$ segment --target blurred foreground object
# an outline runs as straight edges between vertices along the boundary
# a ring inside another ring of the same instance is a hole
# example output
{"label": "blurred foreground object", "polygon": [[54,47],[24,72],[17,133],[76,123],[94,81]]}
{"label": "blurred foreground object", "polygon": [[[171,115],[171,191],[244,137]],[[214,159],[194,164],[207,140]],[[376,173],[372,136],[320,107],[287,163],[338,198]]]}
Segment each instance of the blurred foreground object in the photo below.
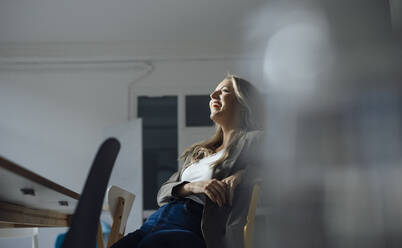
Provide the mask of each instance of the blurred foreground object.
{"label": "blurred foreground object", "polygon": [[[265,228],[255,230],[262,238],[256,247],[334,247],[345,248],[402,247],[402,57],[400,32],[391,27],[391,7],[386,0],[325,1],[282,1],[268,4],[259,22],[266,27],[265,33],[259,37],[267,37],[264,67],[268,92],[267,104],[268,116],[265,178],[262,198],[267,210]],[[265,32],[261,25],[258,32]]]}

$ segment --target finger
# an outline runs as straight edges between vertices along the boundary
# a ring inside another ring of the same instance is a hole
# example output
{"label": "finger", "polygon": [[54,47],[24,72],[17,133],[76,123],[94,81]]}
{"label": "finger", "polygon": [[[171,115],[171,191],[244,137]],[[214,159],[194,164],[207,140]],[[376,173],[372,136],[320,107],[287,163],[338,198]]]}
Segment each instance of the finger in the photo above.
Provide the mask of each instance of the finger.
{"label": "finger", "polygon": [[222,187],[224,191],[227,191],[230,184],[231,183],[230,180],[228,180],[224,182],[220,181],[218,181],[218,184]]}
{"label": "finger", "polygon": [[230,180],[224,180],[222,181],[216,181],[216,183],[220,186],[221,186],[225,191],[227,187],[230,182]]}
{"label": "finger", "polygon": [[216,190],[219,194],[220,198],[222,202],[222,204],[226,204],[226,195],[227,187],[225,183],[218,181],[215,183],[211,185],[216,189]]}
{"label": "finger", "polygon": [[213,180],[212,181],[210,185],[216,189],[219,193],[220,197],[221,195],[221,200],[225,201],[225,196],[227,185],[227,184],[221,181],[215,179]]}
{"label": "finger", "polygon": [[214,188],[212,184],[208,184],[205,188],[205,191],[210,192],[208,193],[212,196],[210,198],[211,200],[219,205],[221,205],[221,199],[219,199],[220,195],[219,197],[219,192]]}
{"label": "finger", "polygon": [[208,197],[211,201],[218,204],[216,198],[211,191],[207,190],[206,189],[204,193],[208,196]]}
{"label": "finger", "polygon": [[237,177],[237,179],[236,177],[234,181],[233,179],[233,182],[235,186],[239,184],[241,180],[241,179]]}
{"label": "finger", "polygon": [[228,177],[223,179],[222,178],[221,182],[228,183],[230,182],[232,178],[230,177]]}
{"label": "finger", "polygon": [[223,201],[222,198],[221,194],[217,188],[212,184],[207,188],[212,194],[213,194],[215,198],[218,203],[218,205],[220,205],[221,206]]}
{"label": "finger", "polygon": [[227,195],[228,191],[230,187],[230,181],[229,179],[226,183],[219,181],[220,186],[223,188],[223,193],[224,203],[226,204],[228,202]]}
{"label": "finger", "polygon": [[229,195],[230,199],[230,206],[234,205],[233,204],[233,200],[234,196],[235,185],[233,183],[230,188],[230,197]]}

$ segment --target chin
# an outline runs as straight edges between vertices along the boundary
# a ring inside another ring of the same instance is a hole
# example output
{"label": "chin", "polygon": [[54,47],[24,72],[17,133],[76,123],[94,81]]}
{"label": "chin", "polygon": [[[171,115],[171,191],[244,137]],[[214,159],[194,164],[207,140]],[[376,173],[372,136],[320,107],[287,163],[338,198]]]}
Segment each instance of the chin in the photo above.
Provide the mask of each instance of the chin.
{"label": "chin", "polygon": [[211,113],[210,115],[210,119],[215,122],[217,122],[215,121],[219,118],[217,118],[216,113]]}
{"label": "chin", "polygon": [[216,123],[219,123],[222,118],[222,115],[219,114],[219,112],[214,112],[216,113],[211,113],[210,118],[210,119]]}

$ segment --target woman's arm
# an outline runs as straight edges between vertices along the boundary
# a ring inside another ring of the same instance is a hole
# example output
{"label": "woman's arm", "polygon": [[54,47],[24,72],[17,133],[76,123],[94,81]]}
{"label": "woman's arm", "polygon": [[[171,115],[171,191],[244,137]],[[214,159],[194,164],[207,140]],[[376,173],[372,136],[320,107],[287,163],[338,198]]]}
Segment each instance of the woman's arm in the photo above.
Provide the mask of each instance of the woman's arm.
{"label": "woman's arm", "polygon": [[158,192],[157,199],[158,205],[161,206],[167,203],[173,199],[178,199],[193,194],[199,194],[203,193],[214,202],[221,206],[226,204],[226,190],[227,185],[225,183],[215,179],[203,181],[194,182],[180,181],[180,170],[173,174],[161,187]]}
{"label": "woman's arm", "polygon": [[226,198],[227,184],[223,182],[216,179],[209,180],[193,182],[186,182],[185,184],[179,185],[173,189],[173,195],[180,197],[185,197],[192,194],[199,194],[203,193],[210,199],[221,207],[227,202]]}
{"label": "woman's arm", "polygon": [[[241,181],[244,170],[240,170],[234,174],[220,181],[215,179],[203,181],[193,182],[191,183],[187,182],[183,184],[177,186],[172,189],[172,194],[178,197],[185,197],[189,195],[199,193],[203,193],[209,197],[213,202],[217,203],[220,207],[228,202],[231,206],[233,201],[234,193],[236,187]],[[229,199],[226,199],[226,194],[227,190],[228,192]]]}
{"label": "woman's arm", "polygon": [[175,173],[164,183],[162,185],[158,192],[157,197],[157,202],[159,206],[161,206],[167,203],[173,199],[178,198],[178,197],[173,194],[173,188],[181,184],[184,184],[188,182],[182,182],[178,179],[180,179],[180,170]]}

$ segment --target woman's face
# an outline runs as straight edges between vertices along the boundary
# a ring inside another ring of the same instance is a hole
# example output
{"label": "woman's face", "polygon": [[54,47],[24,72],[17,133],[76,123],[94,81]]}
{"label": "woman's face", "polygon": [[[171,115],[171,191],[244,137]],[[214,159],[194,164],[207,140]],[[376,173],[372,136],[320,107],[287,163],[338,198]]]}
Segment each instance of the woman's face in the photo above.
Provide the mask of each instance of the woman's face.
{"label": "woman's face", "polygon": [[213,121],[217,122],[218,124],[225,125],[232,123],[233,125],[233,122],[237,116],[237,110],[238,102],[236,98],[236,95],[234,90],[232,81],[228,79],[224,79],[221,83],[219,83],[215,90],[209,95],[211,99],[209,104],[211,112],[210,117]]}

